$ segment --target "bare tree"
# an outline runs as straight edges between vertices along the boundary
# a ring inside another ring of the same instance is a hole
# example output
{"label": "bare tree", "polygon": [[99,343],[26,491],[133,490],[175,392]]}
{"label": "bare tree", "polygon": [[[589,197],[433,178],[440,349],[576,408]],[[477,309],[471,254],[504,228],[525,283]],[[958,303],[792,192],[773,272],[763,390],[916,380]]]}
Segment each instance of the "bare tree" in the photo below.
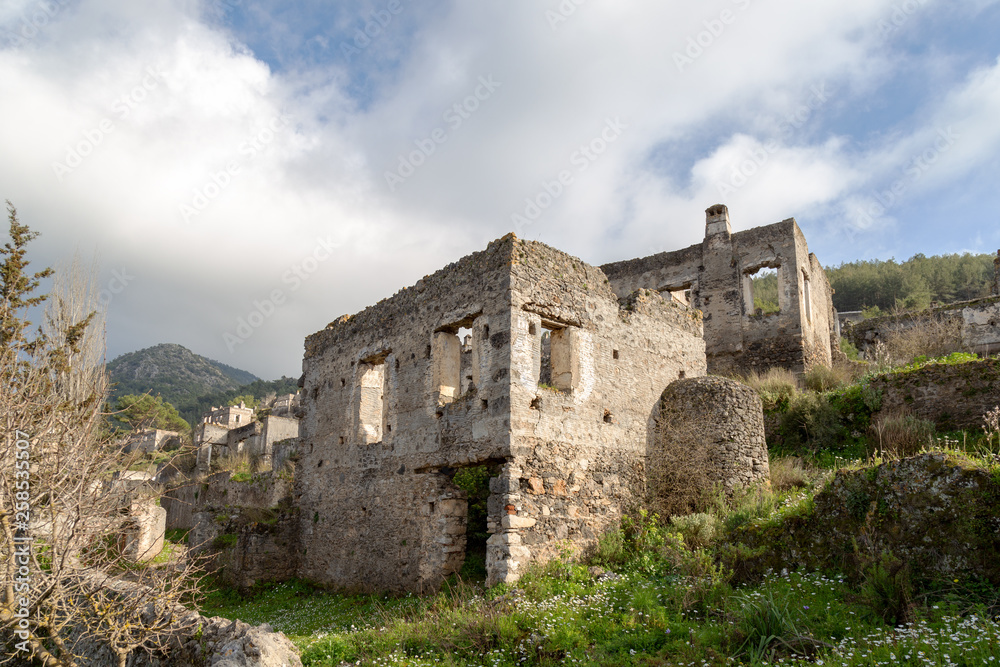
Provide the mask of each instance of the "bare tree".
{"label": "bare tree", "polygon": [[[81,656],[99,645],[112,652],[123,667],[131,652],[163,650],[185,611],[178,603],[191,591],[191,564],[169,569],[138,566],[127,557],[124,537],[133,529],[128,496],[113,480],[113,472],[129,466],[121,444],[102,440],[102,409],[110,387],[104,368],[104,317],[93,272],[83,271],[78,261],[55,275],[50,296],[36,296],[40,281],[52,272],[28,273],[25,247],[37,234],[18,222],[15,208],[8,202],[10,240],[0,252],[0,465],[0,641],[4,645],[0,665],[33,662],[49,667],[71,667],[81,663]],[[35,328],[27,318],[47,300],[43,325]]]}

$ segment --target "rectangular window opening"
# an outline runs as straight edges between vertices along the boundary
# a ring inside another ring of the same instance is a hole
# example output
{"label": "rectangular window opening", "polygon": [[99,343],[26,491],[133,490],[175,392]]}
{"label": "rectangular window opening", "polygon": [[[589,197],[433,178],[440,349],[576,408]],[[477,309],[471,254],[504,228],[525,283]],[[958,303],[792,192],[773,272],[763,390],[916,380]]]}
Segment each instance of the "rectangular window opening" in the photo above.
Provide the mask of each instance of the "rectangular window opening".
{"label": "rectangular window opening", "polygon": [[778,268],[765,265],[760,267],[746,271],[743,276],[743,296],[745,313],[749,316],[763,316],[776,314],[780,312],[779,299],[779,281]]}
{"label": "rectangular window opening", "polygon": [[571,391],[575,383],[574,363],[575,359],[573,344],[574,335],[573,328],[542,321],[542,329],[540,363],[538,378],[539,386],[562,391]]}
{"label": "rectangular window opening", "polygon": [[388,377],[386,359],[390,353],[386,352],[361,361],[358,365],[358,436],[362,444],[381,443],[390,430],[387,395],[388,391]]}
{"label": "rectangular window opening", "polygon": [[804,271],[803,273],[804,285],[803,290],[805,313],[807,322],[812,323],[812,313],[811,294],[810,281],[808,275]]}
{"label": "rectangular window opening", "polygon": [[661,295],[668,300],[677,302],[687,306],[691,306],[692,292],[693,283],[689,282],[676,285],[668,285],[658,289]]}
{"label": "rectangular window opening", "polygon": [[438,407],[451,403],[474,388],[478,382],[479,339],[483,335],[476,323],[476,316],[469,316],[458,322],[441,327],[433,333],[431,358],[433,381]]}

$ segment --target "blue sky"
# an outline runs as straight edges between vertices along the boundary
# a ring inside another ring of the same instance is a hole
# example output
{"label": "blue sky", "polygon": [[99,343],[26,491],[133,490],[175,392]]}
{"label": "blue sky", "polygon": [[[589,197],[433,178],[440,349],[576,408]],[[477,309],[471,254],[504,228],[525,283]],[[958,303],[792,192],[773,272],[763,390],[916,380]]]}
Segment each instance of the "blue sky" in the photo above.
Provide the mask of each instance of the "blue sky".
{"label": "blue sky", "polygon": [[[299,373],[303,338],[343,313],[354,312],[510,231],[557,246],[593,264],[685,247],[702,239],[705,207],[725,202],[737,230],[795,217],[822,263],[968,251],[993,253],[1000,247],[1000,0],[813,0],[724,0],[682,3],[563,0],[264,2],[249,0],[7,0],[0,9],[0,196],[16,203],[23,221],[43,234],[33,248],[38,264],[58,264],[76,252],[99,263],[98,287],[108,302],[108,355],[170,341],[267,378]],[[573,180],[534,218],[532,204],[564,170]]]}

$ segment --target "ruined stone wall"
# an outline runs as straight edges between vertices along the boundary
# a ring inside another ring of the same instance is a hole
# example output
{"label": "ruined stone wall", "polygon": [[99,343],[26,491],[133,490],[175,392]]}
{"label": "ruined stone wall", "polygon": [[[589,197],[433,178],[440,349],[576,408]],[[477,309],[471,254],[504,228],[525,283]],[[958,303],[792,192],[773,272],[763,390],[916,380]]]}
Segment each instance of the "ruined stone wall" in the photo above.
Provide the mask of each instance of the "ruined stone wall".
{"label": "ruined stone wall", "polygon": [[159,555],[163,548],[165,535],[166,513],[165,509],[156,505],[153,500],[132,501],[129,513],[131,528],[127,534],[125,552],[126,557],[133,562],[147,562]]}
{"label": "ruined stone wall", "polygon": [[296,576],[299,564],[299,532],[301,525],[299,511],[286,505],[273,508],[225,507],[209,506],[194,514],[194,522],[188,541],[193,553],[208,557],[207,567],[218,575],[225,583],[246,590],[258,583],[288,581]]}
{"label": "ruined stone wall", "polygon": [[283,499],[291,496],[291,482],[273,473],[258,474],[246,482],[231,480],[231,472],[220,472],[209,476],[199,476],[179,482],[161,496],[160,504],[166,511],[166,529],[189,530],[195,525],[193,515],[207,507],[238,506],[242,507],[267,508],[277,506]]}
{"label": "ruined stone wall", "polygon": [[[490,583],[515,580],[529,561],[543,561],[555,555],[564,539],[578,548],[589,545],[637,499],[651,412],[664,386],[679,376],[706,373],[700,313],[647,291],[619,303],[602,271],[542,244],[522,241],[510,235],[354,316],[341,318],[306,341],[302,432],[296,490],[302,510],[300,576],[342,587],[393,590],[430,590],[461,566],[464,558],[467,502],[451,479],[458,467],[486,464],[500,468],[490,484],[487,566]],[[549,386],[542,386],[541,339],[550,331]],[[469,354],[456,334],[467,329],[472,331]]]}
{"label": "ruined stone wall", "polygon": [[982,299],[960,302],[922,311],[895,316],[888,316],[847,323],[842,332],[862,353],[866,352],[879,341],[886,342],[891,336],[919,327],[927,327],[927,337],[954,350],[963,350],[980,354],[993,354],[1000,351],[1000,297],[989,297]]}
{"label": "ruined stone wall", "polygon": [[259,445],[259,452],[269,459],[273,458],[273,450],[274,444],[281,441],[299,437],[299,420],[295,418],[270,415],[263,420],[263,431]]}
{"label": "ruined stone wall", "polygon": [[[302,431],[296,489],[302,511],[302,561],[300,576],[342,587],[390,590],[428,590],[461,565],[465,553],[465,494],[450,481],[455,467],[505,459],[509,451],[509,370],[510,310],[507,296],[513,236],[508,236],[353,316],[341,318],[305,341]],[[461,344],[456,333],[461,328],[472,329],[475,362],[473,387],[461,393]]]}
{"label": "ruined stone wall", "polygon": [[[801,371],[816,364],[831,365],[831,332],[834,327],[831,291],[824,270],[814,255],[810,254],[804,237],[793,219],[733,234],[725,206],[713,206],[706,213],[706,236],[704,242],[686,249],[602,266],[615,292],[621,296],[639,288],[670,292],[691,288],[692,306],[703,311],[708,369],[713,373],[745,372],[779,366]],[[779,313],[757,314],[753,302],[752,276],[760,269],[773,269],[777,272]]]}
{"label": "ruined stone wall", "polygon": [[909,412],[918,417],[932,421],[940,431],[983,428],[983,415],[1000,404],[1000,359],[988,359],[982,361],[959,364],[930,364],[917,370],[886,374],[872,379],[869,384],[873,390],[882,392],[881,412]]}
{"label": "ruined stone wall", "polygon": [[178,440],[174,445],[175,448],[179,446],[179,439],[180,435],[178,432],[159,429],[147,429],[139,433],[131,436],[125,447],[125,451],[129,452],[138,450],[144,453],[149,453],[160,450],[169,445],[171,440]]}
{"label": "ruined stone wall", "polygon": [[[226,446],[228,451],[224,451],[222,455],[232,455],[237,453],[244,452],[256,454],[261,452],[260,439],[264,429],[262,424],[257,421],[253,421],[242,426],[229,430],[226,439]],[[217,451],[215,455],[220,455]]]}
{"label": "ruined stone wall", "polygon": [[[807,325],[805,316],[804,277],[809,270],[809,257],[804,240],[793,219],[733,234],[732,244],[735,260],[740,268],[740,279],[743,286],[742,352],[730,359],[719,359],[709,367],[721,372],[744,372],[778,366],[801,372],[806,366],[808,348],[804,336]],[[753,302],[751,279],[754,273],[761,268],[775,269],[777,273],[779,313],[757,315]],[[828,332],[827,337],[827,359],[829,359]]]}
{"label": "ruined stone wall", "polygon": [[[798,278],[802,280],[800,292],[803,302],[802,332],[804,364],[806,369],[819,365],[829,367],[833,365],[834,350],[839,351],[839,324],[832,301],[833,292],[825,271],[816,256],[808,251],[804,237],[796,226],[797,240],[800,256],[808,256],[808,265],[804,273],[800,271]],[[809,281],[808,290],[805,286],[806,275]],[[808,308],[804,305],[809,298]]]}
{"label": "ruined stone wall", "polygon": [[[512,274],[511,381],[511,458],[491,486],[490,517],[489,583],[516,579],[528,562],[545,562],[567,545],[577,551],[595,544],[598,536],[641,500],[645,447],[652,411],[665,385],[679,377],[705,375],[705,362],[700,313],[651,291],[640,291],[620,303],[603,273],[575,258],[538,243],[519,241]],[[542,374],[541,335],[546,327],[551,328],[549,361],[552,387],[539,386]]]}

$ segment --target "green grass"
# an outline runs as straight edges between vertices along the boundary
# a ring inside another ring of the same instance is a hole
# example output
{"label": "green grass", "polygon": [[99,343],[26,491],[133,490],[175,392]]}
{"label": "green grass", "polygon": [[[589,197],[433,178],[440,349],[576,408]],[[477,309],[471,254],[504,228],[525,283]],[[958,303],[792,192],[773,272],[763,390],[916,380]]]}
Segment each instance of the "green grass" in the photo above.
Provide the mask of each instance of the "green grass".
{"label": "green grass", "polygon": [[[687,665],[947,665],[1000,664],[1000,589],[986,581],[951,580],[911,582],[904,562],[887,556],[856,569],[850,578],[838,573],[772,571],[742,587],[721,564],[728,549],[746,548],[727,541],[742,530],[766,531],[814,512],[814,497],[838,467],[870,468],[881,461],[868,456],[865,431],[882,398],[864,385],[851,385],[821,394],[794,389],[771,409],[796,420],[782,424],[787,442],[810,454],[807,485],[776,492],[744,493],[715,503],[708,515],[664,524],[646,514],[624,519],[620,529],[606,533],[585,563],[564,558],[530,568],[517,584],[483,588],[483,561],[470,557],[460,577],[453,577],[439,594],[425,596],[349,595],[326,591],[301,581],[259,586],[246,595],[209,583],[203,613],[267,624],[288,635],[301,651],[305,667],[331,667],[347,663],[363,665],[482,665],[508,667],[527,665]],[[1000,463],[985,436],[946,434],[938,443],[949,450],[964,450],[1000,477]],[[472,498],[490,477],[485,469],[468,469],[461,480]]]}
{"label": "green grass", "polygon": [[585,567],[565,562],[532,572],[517,586],[488,590],[459,587],[429,597],[351,596],[326,593],[300,581],[260,588],[248,600],[224,591],[210,594],[203,612],[256,623],[266,622],[286,633],[301,650],[304,666],[333,666],[346,662],[370,665],[650,665],[803,664],[870,665],[883,664],[944,665],[988,664],[1000,656],[1000,628],[981,605],[969,607],[967,598],[949,603],[933,598],[917,608],[911,625],[888,626],[843,577],[819,574],[773,573],[756,586],[732,590],[722,580],[709,587],[703,579],[685,577],[667,568],[647,574],[626,567],[620,576],[592,578]]}
{"label": "green grass", "polygon": [[677,532],[647,514],[623,521],[622,528],[604,535],[589,562],[579,563],[565,557],[530,569],[516,585],[500,585],[488,590],[477,584],[452,584],[431,596],[345,595],[326,591],[301,581],[259,586],[247,595],[210,585],[202,613],[240,619],[253,624],[266,623],[287,634],[302,652],[303,665],[327,667],[344,664],[389,665],[705,665],[823,664],[828,665],[946,665],[987,664],[1000,658],[1000,629],[993,614],[1000,612],[1000,590],[986,581],[933,581],[916,591],[904,570],[891,569],[891,561],[873,562],[852,581],[835,573],[771,572],[751,585],[733,588],[729,574],[717,562],[714,550],[725,545],[727,532],[751,524],[763,526],[812,510],[812,496],[828,476],[820,473],[808,486],[777,494],[744,494],[715,509],[718,537],[708,546],[692,549]]}
{"label": "green grass", "polygon": [[946,665],[994,664],[1000,661],[1000,590],[986,581],[924,581],[918,590],[890,560],[873,562],[851,579],[836,573],[771,572],[747,586],[733,587],[730,574],[718,564],[717,554],[731,532],[752,524],[760,528],[812,511],[812,497],[830,475],[816,470],[808,486],[774,494],[742,494],[715,508],[716,537],[709,539],[698,529],[695,543],[708,545],[692,549],[675,529],[693,530],[682,521],[671,527],[643,514],[602,537],[594,554],[584,564],[565,558],[529,570],[517,584],[485,589],[482,585],[450,582],[439,594],[427,596],[347,595],[326,591],[301,581],[259,586],[246,595],[210,584],[202,613],[269,625],[288,635],[301,651],[306,667],[331,667],[345,663],[367,665],[634,665]]}

